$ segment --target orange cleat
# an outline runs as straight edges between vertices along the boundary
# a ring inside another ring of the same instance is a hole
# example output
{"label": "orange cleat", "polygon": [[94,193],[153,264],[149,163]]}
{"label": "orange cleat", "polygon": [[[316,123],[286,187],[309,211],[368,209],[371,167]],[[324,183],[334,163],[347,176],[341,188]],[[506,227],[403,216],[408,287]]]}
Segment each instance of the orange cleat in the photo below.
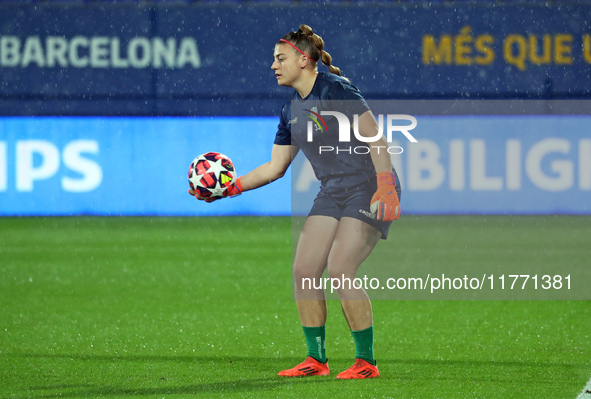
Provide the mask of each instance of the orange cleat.
{"label": "orange cleat", "polygon": [[327,362],[324,364],[313,358],[308,356],[305,361],[301,363],[295,367],[291,369],[284,370],[278,373],[279,376],[286,377],[295,377],[314,376],[318,375],[323,376],[329,375],[330,371]]}
{"label": "orange cleat", "polygon": [[372,378],[379,377],[379,373],[378,368],[365,360],[357,358],[352,366],[346,370],[338,374],[336,378],[339,379],[359,379]]}

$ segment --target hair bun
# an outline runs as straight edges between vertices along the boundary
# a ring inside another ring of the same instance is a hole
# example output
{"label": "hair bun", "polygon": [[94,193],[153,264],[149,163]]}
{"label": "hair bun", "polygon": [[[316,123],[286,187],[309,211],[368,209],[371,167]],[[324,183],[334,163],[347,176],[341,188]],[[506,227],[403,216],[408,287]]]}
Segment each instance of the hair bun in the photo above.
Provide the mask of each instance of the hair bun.
{"label": "hair bun", "polygon": [[306,35],[308,36],[312,36],[313,34],[313,29],[309,26],[304,24],[299,27],[299,31],[300,31]]}

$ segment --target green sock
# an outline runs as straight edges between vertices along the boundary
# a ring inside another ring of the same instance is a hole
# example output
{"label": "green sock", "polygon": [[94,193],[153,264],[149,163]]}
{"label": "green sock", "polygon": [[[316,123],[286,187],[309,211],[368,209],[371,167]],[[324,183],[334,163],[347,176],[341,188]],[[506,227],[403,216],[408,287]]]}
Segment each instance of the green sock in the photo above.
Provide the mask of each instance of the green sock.
{"label": "green sock", "polygon": [[351,331],[353,337],[355,342],[356,352],[355,358],[360,358],[374,365],[376,364],[373,351],[374,347],[374,343],[373,326],[366,329],[358,331]]}
{"label": "green sock", "polygon": [[315,327],[309,327],[303,326],[306,342],[308,349],[307,355],[317,360],[322,363],[326,363],[326,343],[325,326]]}

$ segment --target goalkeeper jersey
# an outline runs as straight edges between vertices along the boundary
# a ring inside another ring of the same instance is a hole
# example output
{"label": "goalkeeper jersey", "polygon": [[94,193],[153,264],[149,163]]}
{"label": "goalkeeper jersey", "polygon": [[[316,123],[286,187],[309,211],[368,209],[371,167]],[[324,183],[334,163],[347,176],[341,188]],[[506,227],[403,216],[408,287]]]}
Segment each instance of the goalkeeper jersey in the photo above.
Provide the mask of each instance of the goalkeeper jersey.
{"label": "goalkeeper jersey", "polygon": [[[282,108],[280,121],[274,143],[278,145],[297,145],[310,162],[317,178],[321,183],[322,190],[328,194],[335,194],[351,191],[375,179],[376,173],[369,151],[369,143],[362,142],[357,139],[351,128],[355,115],[359,116],[370,109],[358,89],[346,79],[334,74],[321,72],[317,76],[313,89],[307,97],[302,98],[296,90],[288,102]],[[350,141],[340,141],[339,128],[348,128]],[[341,118],[341,126],[336,115],[321,115],[322,111],[336,111],[347,117],[347,120]]]}

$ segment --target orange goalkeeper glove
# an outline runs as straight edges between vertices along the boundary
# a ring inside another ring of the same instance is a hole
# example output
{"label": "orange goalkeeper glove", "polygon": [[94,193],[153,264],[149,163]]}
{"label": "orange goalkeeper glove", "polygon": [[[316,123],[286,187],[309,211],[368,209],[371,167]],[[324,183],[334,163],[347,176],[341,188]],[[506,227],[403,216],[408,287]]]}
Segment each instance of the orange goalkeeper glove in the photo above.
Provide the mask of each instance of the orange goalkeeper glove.
{"label": "orange goalkeeper glove", "polygon": [[225,193],[225,196],[232,197],[238,196],[238,195],[242,194],[242,192],[241,177],[238,177],[235,182],[235,183],[228,187]]}
{"label": "orange goalkeeper glove", "polygon": [[242,193],[241,178],[242,177],[238,177],[235,183],[227,187],[227,188],[224,192],[223,197],[214,197],[206,198],[199,195],[195,190],[189,189],[189,194],[193,196],[198,200],[202,200],[209,203],[217,200],[223,198],[230,197],[234,197]]}
{"label": "orange goalkeeper glove", "polygon": [[377,190],[371,200],[370,210],[372,214],[376,215],[377,220],[389,222],[398,219],[401,213],[399,199],[396,190],[396,182],[394,173],[390,172],[382,172],[377,174]]}

